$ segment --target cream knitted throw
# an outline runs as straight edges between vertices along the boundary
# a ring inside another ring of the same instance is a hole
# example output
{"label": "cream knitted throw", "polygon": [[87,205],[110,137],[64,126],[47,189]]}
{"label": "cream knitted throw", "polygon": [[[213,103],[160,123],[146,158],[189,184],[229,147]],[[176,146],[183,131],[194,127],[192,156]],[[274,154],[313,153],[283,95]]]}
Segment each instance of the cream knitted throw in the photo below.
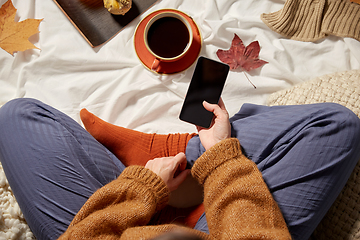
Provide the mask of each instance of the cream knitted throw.
{"label": "cream knitted throw", "polygon": [[[305,104],[324,102],[333,102],[341,104],[352,110],[356,114],[360,117],[360,70],[353,70],[319,77],[307,82],[300,84],[288,89],[274,93],[268,97],[268,105],[282,105]],[[360,239],[360,161],[359,161],[343,190],[324,218],[318,226],[313,235],[313,239],[335,240],[344,239],[351,240]]]}
{"label": "cream knitted throw", "polygon": [[282,35],[291,39],[303,41],[315,41],[325,37],[328,35],[335,35],[341,37],[349,37],[354,38],[360,41],[360,5],[349,0],[287,0],[282,9],[276,12],[261,15],[261,18],[265,24],[267,24],[270,29]]}
{"label": "cream knitted throw", "polygon": [[35,238],[25,220],[17,202],[12,192],[0,162],[0,239],[13,240],[30,240]]}

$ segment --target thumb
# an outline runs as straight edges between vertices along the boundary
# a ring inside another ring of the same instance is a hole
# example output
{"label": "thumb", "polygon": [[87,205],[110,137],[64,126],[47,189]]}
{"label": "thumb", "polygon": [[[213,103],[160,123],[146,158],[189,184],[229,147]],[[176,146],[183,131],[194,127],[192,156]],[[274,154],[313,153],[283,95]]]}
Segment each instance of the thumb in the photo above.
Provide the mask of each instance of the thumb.
{"label": "thumb", "polygon": [[212,104],[205,101],[203,101],[203,105],[206,110],[213,113],[215,116],[216,117],[220,117],[220,118],[224,117],[228,118],[228,113],[223,102],[221,98],[220,97],[219,104]]}
{"label": "thumb", "polygon": [[207,111],[212,112],[213,112],[213,108],[212,104],[211,104],[204,100],[203,102],[203,106]]}
{"label": "thumb", "polygon": [[203,105],[206,110],[210,112],[214,113],[215,116],[218,116],[220,114],[221,110],[222,110],[218,104],[213,104],[206,102],[208,101],[203,101]]}

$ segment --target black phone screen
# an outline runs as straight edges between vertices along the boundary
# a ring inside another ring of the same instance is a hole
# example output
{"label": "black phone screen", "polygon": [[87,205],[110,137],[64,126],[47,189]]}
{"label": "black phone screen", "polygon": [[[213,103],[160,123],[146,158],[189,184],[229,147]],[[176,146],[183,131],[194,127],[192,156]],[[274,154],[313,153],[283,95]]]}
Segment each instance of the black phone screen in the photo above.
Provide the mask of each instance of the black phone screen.
{"label": "black phone screen", "polygon": [[197,62],[182,108],[179,118],[182,120],[202,127],[209,128],[213,118],[213,113],[206,110],[203,106],[203,100],[213,104],[217,104],[219,100],[229,71],[229,66],[223,63],[212,60],[204,57],[200,57]]}

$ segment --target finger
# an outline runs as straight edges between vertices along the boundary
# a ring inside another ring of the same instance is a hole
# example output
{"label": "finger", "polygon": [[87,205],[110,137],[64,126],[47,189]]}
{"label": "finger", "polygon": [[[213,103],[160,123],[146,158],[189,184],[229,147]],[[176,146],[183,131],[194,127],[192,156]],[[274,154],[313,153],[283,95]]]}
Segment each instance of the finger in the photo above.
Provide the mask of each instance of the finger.
{"label": "finger", "polygon": [[179,167],[180,171],[184,171],[185,170],[187,165],[187,161],[185,161],[181,163]]}
{"label": "finger", "polygon": [[209,111],[213,113],[217,117],[221,116],[223,113],[223,112],[219,105],[215,104],[211,104],[205,101],[203,103],[204,108]]}
{"label": "finger", "polygon": [[175,154],[175,157],[174,157],[177,162],[180,162],[185,160],[186,162],[186,157],[184,153],[183,152],[179,152],[176,156]]}
{"label": "finger", "polygon": [[179,153],[174,157],[171,159],[172,163],[172,171],[173,177],[177,177],[183,170],[185,170],[187,162],[186,159],[185,154],[181,152],[182,153]]}
{"label": "finger", "polygon": [[213,112],[213,108],[212,104],[208,103],[207,101],[203,101],[203,105],[206,110],[212,112]]}
{"label": "finger", "polygon": [[150,169],[153,164],[153,160],[149,160],[145,165],[145,169],[146,168]]}
{"label": "finger", "polygon": [[178,167],[181,171],[185,169],[187,163],[186,156],[183,152],[181,152],[177,154],[174,158],[176,162],[176,166],[178,166]]}

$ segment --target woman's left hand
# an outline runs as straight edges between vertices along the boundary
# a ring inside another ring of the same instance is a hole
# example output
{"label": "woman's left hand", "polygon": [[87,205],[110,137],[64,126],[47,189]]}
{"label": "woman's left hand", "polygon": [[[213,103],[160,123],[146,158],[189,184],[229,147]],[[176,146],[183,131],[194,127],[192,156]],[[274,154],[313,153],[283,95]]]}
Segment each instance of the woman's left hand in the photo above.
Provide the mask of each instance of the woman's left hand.
{"label": "woman's left hand", "polygon": [[217,143],[223,140],[231,137],[231,126],[229,120],[229,115],[225,107],[225,104],[220,97],[219,104],[211,104],[204,101],[203,105],[205,109],[214,114],[214,118],[210,128],[207,129],[199,126],[197,128],[201,142],[205,149],[207,150]]}

